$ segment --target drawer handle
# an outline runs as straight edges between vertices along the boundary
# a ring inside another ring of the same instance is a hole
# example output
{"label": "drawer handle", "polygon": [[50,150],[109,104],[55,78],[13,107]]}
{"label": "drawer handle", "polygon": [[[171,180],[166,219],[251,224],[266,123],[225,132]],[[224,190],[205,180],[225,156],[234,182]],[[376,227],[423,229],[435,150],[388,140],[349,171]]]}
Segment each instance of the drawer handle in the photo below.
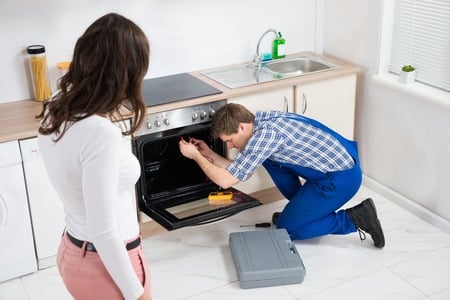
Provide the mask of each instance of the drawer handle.
{"label": "drawer handle", "polygon": [[302,94],[303,102],[302,100],[303,107],[302,114],[306,114],[305,113],[307,109],[308,104],[307,103],[307,98],[305,94],[305,93]]}
{"label": "drawer handle", "polygon": [[284,112],[288,112],[289,110],[288,101],[285,95],[284,98]]}

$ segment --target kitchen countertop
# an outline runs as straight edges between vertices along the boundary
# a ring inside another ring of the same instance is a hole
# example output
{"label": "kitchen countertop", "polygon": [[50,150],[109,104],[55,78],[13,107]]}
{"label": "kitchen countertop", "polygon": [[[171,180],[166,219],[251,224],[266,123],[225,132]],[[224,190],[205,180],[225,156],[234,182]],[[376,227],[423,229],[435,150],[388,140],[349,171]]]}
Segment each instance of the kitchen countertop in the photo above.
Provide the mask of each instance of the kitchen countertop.
{"label": "kitchen countertop", "polygon": [[4,142],[13,140],[29,138],[37,135],[37,130],[39,126],[39,120],[34,117],[40,113],[43,104],[40,102],[29,100],[23,100],[25,101],[9,102],[11,103],[0,104],[0,142]]}
{"label": "kitchen countertop", "polygon": [[[291,86],[358,73],[360,68],[343,61],[326,55],[322,56],[309,52],[298,53],[286,56],[293,57],[304,54],[315,55],[323,58],[339,66],[337,69],[294,77],[287,78],[233,89],[228,88],[200,73],[208,70],[203,70],[190,72],[191,75],[201,80],[222,91],[222,93],[218,94],[149,107],[147,113],[155,113],[200,104],[258,93],[280,88]],[[39,125],[39,120],[34,117],[41,112],[42,106],[41,102],[30,100],[19,101],[0,104],[0,142],[29,138],[36,136]]]}

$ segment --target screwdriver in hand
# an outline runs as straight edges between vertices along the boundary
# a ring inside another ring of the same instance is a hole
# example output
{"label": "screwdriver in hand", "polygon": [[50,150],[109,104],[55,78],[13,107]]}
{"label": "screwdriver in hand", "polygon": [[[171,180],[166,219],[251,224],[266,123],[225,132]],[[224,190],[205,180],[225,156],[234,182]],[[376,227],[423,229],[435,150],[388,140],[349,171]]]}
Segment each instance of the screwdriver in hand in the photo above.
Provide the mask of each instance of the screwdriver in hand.
{"label": "screwdriver in hand", "polygon": [[267,222],[262,222],[264,223],[258,223],[250,225],[242,225],[239,227],[249,227],[266,228],[271,227],[271,223]]}

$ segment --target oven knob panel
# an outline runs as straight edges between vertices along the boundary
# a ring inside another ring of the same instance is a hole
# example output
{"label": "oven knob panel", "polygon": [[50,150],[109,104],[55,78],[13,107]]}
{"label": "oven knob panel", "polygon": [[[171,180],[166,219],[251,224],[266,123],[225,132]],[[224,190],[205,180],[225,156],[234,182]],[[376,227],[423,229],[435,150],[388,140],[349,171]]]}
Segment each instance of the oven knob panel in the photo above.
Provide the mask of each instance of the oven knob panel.
{"label": "oven knob panel", "polygon": [[145,125],[137,131],[134,135],[139,136],[161,132],[167,130],[184,127],[196,124],[200,124],[206,122],[211,121],[212,116],[216,113],[216,111],[225,105],[226,101],[225,100],[221,100],[212,103],[190,106],[163,112],[156,113],[147,115],[146,118]]}

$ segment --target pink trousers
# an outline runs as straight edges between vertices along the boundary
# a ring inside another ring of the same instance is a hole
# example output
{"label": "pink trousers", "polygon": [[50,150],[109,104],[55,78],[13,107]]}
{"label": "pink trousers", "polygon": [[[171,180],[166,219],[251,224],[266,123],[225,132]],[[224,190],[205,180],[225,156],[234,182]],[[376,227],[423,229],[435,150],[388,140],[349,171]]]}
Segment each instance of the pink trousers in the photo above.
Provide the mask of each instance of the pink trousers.
{"label": "pink trousers", "polygon": [[[57,256],[57,266],[66,287],[71,295],[77,300],[107,300],[124,299],[123,295],[109,274],[99,256],[96,252],[87,251],[74,245],[68,238],[65,233],[62,237]],[[128,251],[129,256],[135,271],[139,279],[142,283],[146,293],[150,294],[150,277],[147,266],[147,263],[143,254],[142,245]]]}

